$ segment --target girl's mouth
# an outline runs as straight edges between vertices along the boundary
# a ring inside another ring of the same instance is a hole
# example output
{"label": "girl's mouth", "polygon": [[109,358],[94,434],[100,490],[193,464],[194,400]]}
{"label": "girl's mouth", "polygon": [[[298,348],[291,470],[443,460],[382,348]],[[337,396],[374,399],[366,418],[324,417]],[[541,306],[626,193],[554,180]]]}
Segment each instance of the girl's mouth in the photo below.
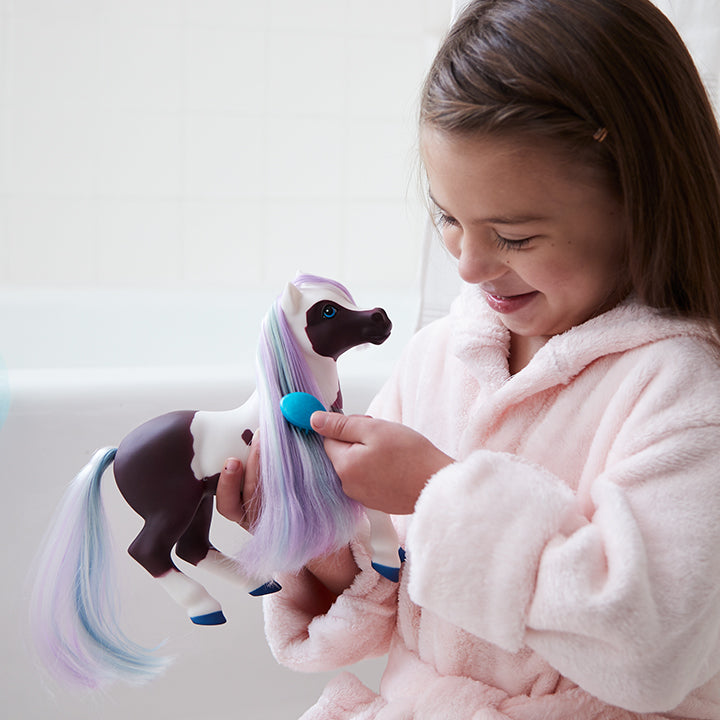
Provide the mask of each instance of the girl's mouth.
{"label": "girl's mouth", "polygon": [[485,297],[489,307],[494,311],[503,314],[508,314],[516,311],[524,307],[528,304],[539,294],[537,290],[531,292],[509,296],[501,296],[485,292]]}

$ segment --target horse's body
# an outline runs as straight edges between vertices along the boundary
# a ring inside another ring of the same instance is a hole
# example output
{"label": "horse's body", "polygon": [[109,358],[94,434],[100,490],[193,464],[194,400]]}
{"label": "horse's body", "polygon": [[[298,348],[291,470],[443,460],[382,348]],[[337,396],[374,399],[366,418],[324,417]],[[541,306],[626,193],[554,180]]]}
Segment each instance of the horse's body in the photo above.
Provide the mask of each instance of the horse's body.
{"label": "horse's body", "polygon": [[[94,538],[89,534],[102,524],[99,484],[103,472],[113,461],[116,484],[128,504],[146,521],[127,551],[150,572],[198,625],[225,623],[221,607],[202,585],[179,570],[171,559],[172,548],[186,562],[226,575],[255,595],[281,589],[272,579],[272,571],[295,570],[314,555],[348,539],[332,527],[317,540],[304,542],[315,530],[304,526],[284,537],[294,515],[315,525],[329,525],[322,508],[315,510],[303,504],[303,488],[282,488],[281,483],[292,481],[262,459],[285,455],[284,442],[306,454],[307,435],[278,420],[280,409],[274,406],[279,395],[299,390],[313,393],[327,409],[340,410],[342,403],[336,367],[337,356],[354,345],[384,342],[392,326],[383,309],[358,310],[342,285],[311,276],[300,276],[283,294],[265,320],[264,333],[272,336],[258,354],[258,388],[242,406],[225,412],[177,411],[150,420],[129,433],[116,448],[100,450],[76,479],[73,494],[81,499],[67,500],[43,561],[40,580],[52,583],[51,598],[42,586],[35,594],[34,606],[39,615],[40,629],[53,637],[46,640],[62,673],[91,686],[109,676],[145,675],[154,672],[153,661],[115,628],[105,629],[107,578],[93,575],[104,566],[104,537],[101,526]],[[209,533],[218,478],[226,458],[235,456],[245,463],[252,437],[261,426],[262,502],[258,524],[253,528],[253,552],[233,560],[210,545]],[[374,537],[385,541],[376,556],[378,571],[393,578],[399,564],[388,518],[369,512]],[[355,507],[333,480],[320,496],[333,494],[353,524]],[[297,497],[302,509],[273,517],[274,505],[285,503],[286,495]],[[71,580],[65,581],[63,567],[74,554],[64,547],[78,548]],[[315,482],[318,467],[314,464],[301,482]],[[296,342],[295,354],[277,364],[277,358]],[[74,638],[62,629],[63,621],[74,623]],[[70,613],[73,618],[58,617],[58,612]]]}

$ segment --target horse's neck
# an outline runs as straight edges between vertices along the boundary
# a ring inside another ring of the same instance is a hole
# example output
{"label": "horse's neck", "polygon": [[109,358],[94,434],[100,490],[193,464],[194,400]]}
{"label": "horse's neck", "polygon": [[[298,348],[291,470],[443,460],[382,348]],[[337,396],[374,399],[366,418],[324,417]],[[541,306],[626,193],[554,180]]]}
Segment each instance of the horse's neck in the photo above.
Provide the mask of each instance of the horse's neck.
{"label": "horse's neck", "polygon": [[339,391],[339,383],[335,359],[323,357],[314,354],[311,356],[306,357],[310,370],[317,383],[320,393],[320,400],[326,408],[330,409],[337,399]]}
{"label": "horse's neck", "polygon": [[[315,355],[305,357],[309,368],[317,384],[320,395],[319,399],[326,408],[330,409],[337,400],[340,388],[335,360]],[[226,412],[229,417],[243,417],[245,422],[259,421],[259,400],[257,391],[254,391],[250,398],[241,406]]]}
{"label": "horse's neck", "polygon": [[[322,357],[314,354],[306,357],[309,368],[318,386],[320,397],[318,398],[326,408],[330,409],[338,398],[340,389],[335,359]],[[259,400],[257,391],[254,391],[250,398],[241,406],[226,412],[229,417],[242,417],[245,422],[259,422]]]}

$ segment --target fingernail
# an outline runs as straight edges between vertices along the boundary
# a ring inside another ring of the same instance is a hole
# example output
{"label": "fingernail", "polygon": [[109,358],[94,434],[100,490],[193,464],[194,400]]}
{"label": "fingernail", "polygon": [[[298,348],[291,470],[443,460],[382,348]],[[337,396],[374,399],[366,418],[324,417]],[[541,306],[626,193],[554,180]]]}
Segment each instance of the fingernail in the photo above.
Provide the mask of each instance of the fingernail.
{"label": "fingernail", "polygon": [[224,470],[229,473],[236,473],[241,469],[241,464],[239,460],[234,458],[229,458],[226,462]]}
{"label": "fingernail", "polygon": [[317,411],[312,414],[310,419],[312,427],[316,429],[321,429],[325,426],[326,422],[327,413],[322,411]]}

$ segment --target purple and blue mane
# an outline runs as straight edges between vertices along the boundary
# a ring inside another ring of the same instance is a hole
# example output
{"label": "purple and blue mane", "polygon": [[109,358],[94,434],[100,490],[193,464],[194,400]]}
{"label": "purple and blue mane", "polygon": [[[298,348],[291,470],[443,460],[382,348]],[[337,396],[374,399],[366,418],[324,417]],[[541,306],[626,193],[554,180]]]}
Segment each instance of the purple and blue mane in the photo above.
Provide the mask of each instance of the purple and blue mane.
{"label": "purple and blue mane", "polygon": [[[252,539],[238,557],[241,564],[257,575],[270,577],[275,572],[300,570],[310,559],[327,554],[347,543],[353,536],[362,510],[359,504],[349,499],[344,493],[334,468],[323,448],[322,438],[314,433],[308,433],[289,424],[279,411],[281,398],[295,392],[304,392],[317,397],[321,395],[317,380],[310,370],[278,299],[267,314],[263,324],[258,350],[256,383],[259,399],[260,479],[262,488],[258,520],[251,529]],[[315,276],[301,275],[294,282],[299,286],[309,283],[327,282]],[[351,305],[356,305],[347,289],[333,280],[333,285]],[[338,394],[329,410],[342,411],[342,402]]]}

